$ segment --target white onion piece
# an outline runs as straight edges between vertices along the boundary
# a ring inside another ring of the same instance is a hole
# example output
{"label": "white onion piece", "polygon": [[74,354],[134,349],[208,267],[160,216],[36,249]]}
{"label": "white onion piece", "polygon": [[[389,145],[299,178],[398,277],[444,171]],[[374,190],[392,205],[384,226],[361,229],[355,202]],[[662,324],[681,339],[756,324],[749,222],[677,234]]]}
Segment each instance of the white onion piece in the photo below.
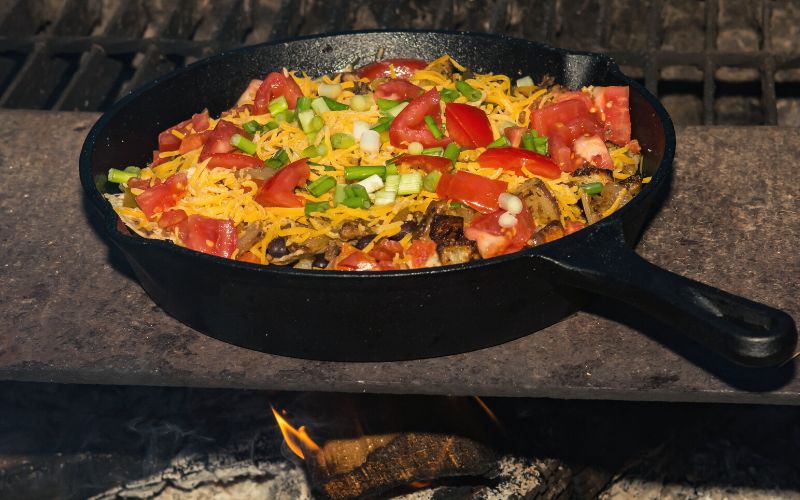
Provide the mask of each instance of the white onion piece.
{"label": "white onion piece", "polygon": [[510,193],[504,192],[499,195],[498,200],[498,205],[509,213],[515,215],[521,213],[523,206],[522,201],[516,196]]}
{"label": "white onion piece", "polygon": [[360,146],[363,152],[367,152],[374,153],[379,151],[381,143],[380,138],[380,134],[373,130],[368,129],[361,134],[360,142]]}
{"label": "white onion piece", "polygon": [[341,93],[342,89],[340,84],[329,84],[321,83],[318,87],[318,94],[321,96],[327,97],[332,99],[336,99]]}
{"label": "white onion piece", "polygon": [[360,120],[355,120],[353,123],[353,136],[356,140],[360,140],[361,136],[364,132],[370,128],[370,124],[364,121]]}
{"label": "white onion piece", "polygon": [[516,216],[508,212],[504,212],[498,219],[498,223],[501,227],[506,228],[511,228],[517,225],[517,220]]}

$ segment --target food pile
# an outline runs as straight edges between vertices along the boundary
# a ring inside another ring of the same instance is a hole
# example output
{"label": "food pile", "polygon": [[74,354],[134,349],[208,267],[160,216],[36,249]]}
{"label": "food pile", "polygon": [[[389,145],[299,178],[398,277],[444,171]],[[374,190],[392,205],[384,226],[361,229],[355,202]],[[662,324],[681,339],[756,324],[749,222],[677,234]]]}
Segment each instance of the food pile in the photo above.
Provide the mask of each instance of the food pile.
{"label": "food pile", "polygon": [[320,78],[285,69],[251,82],[234,107],[215,119],[205,110],[160,133],[152,163],[144,167],[111,168],[108,177],[122,192],[106,196],[127,226],[143,237],[168,240],[196,251],[245,262],[333,270],[398,270],[454,264],[511,253],[560,238],[615,212],[633,198],[648,179],[642,177],[639,144],[632,140],[627,87],[589,87],[572,92],[552,82],[473,72],[446,55],[432,62],[392,58]]}

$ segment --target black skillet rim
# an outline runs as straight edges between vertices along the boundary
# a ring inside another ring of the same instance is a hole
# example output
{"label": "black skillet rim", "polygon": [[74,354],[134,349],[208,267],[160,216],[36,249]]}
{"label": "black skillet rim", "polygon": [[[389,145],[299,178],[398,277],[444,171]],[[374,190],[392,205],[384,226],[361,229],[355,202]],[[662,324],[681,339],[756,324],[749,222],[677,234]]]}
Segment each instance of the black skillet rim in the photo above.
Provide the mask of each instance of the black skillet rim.
{"label": "black skillet rim", "polygon": [[[337,32],[287,38],[225,51],[170,72],[136,89],[118,101],[98,119],[85,139],[79,158],[79,174],[84,191],[103,216],[106,233],[120,245],[151,246],[210,264],[225,265],[247,271],[298,277],[316,277],[327,276],[351,279],[405,277],[455,272],[463,270],[498,265],[513,259],[537,256],[543,248],[552,249],[559,245],[566,245],[590,234],[621,223],[621,218],[625,212],[639,208],[646,198],[655,195],[671,175],[676,139],[672,121],[661,102],[644,87],[624,74],[612,58],[604,54],[563,49],[532,41],[504,35],[447,30],[379,30],[374,29]],[[664,129],[664,151],[661,161],[648,184],[644,185],[641,192],[628,203],[613,214],[577,232],[548,243],[510,254],[466,263],[410,270],[353,272],[329,270],[308,270],[282,266],[255,264],[228,259],[198,252],[176,245],[169,241],[151,239],[121,233],[116,227],[119,219],[109,203],[100,193],[91,174],[91,157],[97,137],[109,121],[132,100],[162,83],[194,69],[212,63],[233,53],[312,39],[323,39],[343,36],[375,33],[382,34],[432,34],[462,36],[473,38],[485,38],[507,42],[527,44],[539,50],[549,51],[562,55],[579,55],[591,57],[607,65],[609,73],[636,90],[652,105]]]}

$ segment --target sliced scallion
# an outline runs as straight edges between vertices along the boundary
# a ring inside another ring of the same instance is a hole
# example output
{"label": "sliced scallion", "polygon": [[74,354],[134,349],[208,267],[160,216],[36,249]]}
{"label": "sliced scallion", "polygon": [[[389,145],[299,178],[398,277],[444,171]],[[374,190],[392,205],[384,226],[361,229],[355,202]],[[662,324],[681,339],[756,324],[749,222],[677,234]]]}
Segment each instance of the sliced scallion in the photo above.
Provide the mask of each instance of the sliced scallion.
{"label": "sliced scallion", "polygon": [[387,175],[384,184],[384,190],[388,192],[392,192],[396,193],[398,189],[399,185],[400,177],[396,173],[392,175]]}
{"label": "sliced scallion", "polygon": [[423,183],[422,176],[419,172],[411,172],[413,173],[400,174],[400,178],[397,195],[401,195],[416,194],[421,192]]}
{"label": "sliced scallion", "polygon": [[395,117],[408,106],[409,102],[403,102],[386,111],[385,114],[389,116],[394,118]]}
{"label": "sliced scallion", "polygon": [[301,153],[303,157],[312,158],[317,157],[322,155],[319,152],[317,147],[313,145],[311,145],[303,149],[302,153]]}
{"label": "sliced scallion", "polygon": [[456,90],[447,88],[443,88],[440,92],[440,98],[442,102],[448,103],[456,100],[460,96],[460,92]]}
{"label": "sliced scallion", "polygon": [[315,180],[307,185],[307,189],[312,196],[318,197],[322,195],[335,188],[336,184],[336,180],[332,176],[324,175]]}
{"label": "sliced scallion", "polygon": [[268,130],[273,130],[279,127],[279,124],[275,121],[269,121],[264,127]]}
{"label": "sliced scallion", "polygon": [[378,98],[377,103],[378,107],[380,111],[387,111],[395,107],[400,104],[400,101],[393,100],[381,98]]}
{"label": "sliced scallion", "polygon": [[436,192],[437,187],[442,174],[439,170],[434,170],[429,173],[423,178],[423,188],[427,191],[432,192]]}
{"label": "sliced scallion", "polygon": [[125,167],[124,172],[134,174],[138,176],[141,172],[141,168],[134,166],[127,166],[129,167]]}
{"label": "sliced scallion", "polygon": [[375,205],[378,206],[389,205],[395,202],[397,193],[390,191],[382,190],[375,193]]}
{"label": "sliced scallion", "polygon": [[130,179],[138,176],[137,174],[126,172],[122,170],[112,168],[109,169],[107,178],[109,182],[116,184],[120,184],[127,183]]}
{"label": "sliced scallion", "polygon": [[346,197],[346,192],[345,190],[347,186],[344,184],[337,184],[335,187],[335,191],[333,197],[333,206],[338,206]]}
{"label": "sliced scallion", "polygon": [[603,190],[603,184],[599,182],[594,182],[592,183],[588,183],[580,185],[580,188],[586,192],[586,193],[591,195],[598,194]]}
{"label": "sliced scallion", "polygon": [[350,107],[355,111],[361,112],[369,110],[374,102],[370,96],[366,95],[354,95],[351,99],[350,103]]}
{"label": "sliced scallion", "polygon": [[358,184],[364,187],[368,193],[373,193],[383,188],[384,187],[384,183],[382,179],[378,174],[374,174],[358,182]]}
{"label": "sliced scallion", "polygon": [[386,165],[386,176],[393,175],[398,175],[398,170],[396,165],[394,164],[388,164],[390,165]]}
{"label": "sliced scallion", "polygon": [[454,162],[457,162],[461,150],[460,149],[457,143],[451,143],[447,145],[444,151],[443,156],[449,159]]}
{"label": "sliced scallion", "polygon": [[457,80],[455,84],[457,90],[470,102],[478,101],[482,96],[481,92],[476,89],[466,82],[462,80]]}
{"label": "sliced scallion", "polygon": [[370,129],[380,133],[388,131],[390,129],[393,118],[391,117],[381,117],[375,125]]}
{"label": "sliced scallion", "polygon": [[530,76],[526,76],[522,78],[521,78],[516,81],[516,86],[519,87],[530,87],[534,86],[534,82]]}
{"label": "sliced scallion", "polygon": [[428,129],[436,139],[440,139],[443,137],[443,133],[437,124],[432,116],[427,115],[424,117],[424,121]]}
{"label": "sliced scallion", "polygon": [[341,111],[349,109],[348,105],[341,103],[327,96],[323,96],[322,98],[327,106],[331,111]]}
{"label": "sliced scallion", "polygon": [[320,114],[331,111],[330,110],[325,101],[322,97],[318,97],[312,101],[311,106],[314,111],[318,114]]}
{"label": "sliced scallion", "polygon": [[304,111],[311,109],[312,98],[306,96],[302,96],[297,99],[296,103],[295,108],[298,113]]}
{"label": "sliced scallion", "polygon": [[334,149],[346,149],[351,147],[355,144],[355,140],[352,135],[345,133],[336,133],[331,136],[331,143]]}
{"label": "sliced scallion", "polygon": [[279,169],[289,161],[289,157],[287,152],[283,149],[279,149],[271,158],[265,161],[265,166],[275,169]]}
{"label": "sliced scallion", "polygon": [[281,96],[271,101],[268,105],[269,112],[273,117],[288,110],[288,102],[284,96]]}
{"label": "sliced scallion", "polygon": [[242,126],[245,131],[252,135],[261,130],[261,126],[257,121],[253,120],[251,120]]}
{"label": "sliced scallion", "polygon": [[373,175],[378,175],[382,177],[386,175],[386,169],[387,167],[379,165],[380,166],[361,166],[345,167],[345,181],[359,181]]}
{"label": "sliced scallion", "polygon": [[306,216],[310,215],[316,212],[324,212],[328,210],[330,206],[328,201],[316,202],[310,202],[310,201],[305,203],[304,212]]}
{"label": "sliced scallion", "polygon": [[510,145],[510,143],[506,137],[505,136],[501,136],[501,137],[487,145],[487,149],[489,148],[506,147]]}
{"label": "sliced scallion", "polygon": [[425,155],[434,156],[442,156],[445,150],[441,147],[433,147],[431,148],[427,148],[422,150],[421,154]]}
{"label": "sliced scallion", "polygon": [[239,134],[233,134],[230,139],[230,144],[242,151],[250,155],[255,154],[257,148],[256,144]]}
{"label": "sliced scallion", "polygon": [[314,129],[312,125],[314,118],[318,118],[313,110],[307,109],[308,110],[299,111],[297,115],[299,121],[302,129],[307,133],[315,132],[319,129]]}

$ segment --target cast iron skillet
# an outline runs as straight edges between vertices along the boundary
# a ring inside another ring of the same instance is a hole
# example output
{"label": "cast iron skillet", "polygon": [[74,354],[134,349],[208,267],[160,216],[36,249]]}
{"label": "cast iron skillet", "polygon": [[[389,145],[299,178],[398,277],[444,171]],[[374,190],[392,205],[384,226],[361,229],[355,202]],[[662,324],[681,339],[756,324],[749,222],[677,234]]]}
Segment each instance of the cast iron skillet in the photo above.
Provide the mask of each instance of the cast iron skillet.
{"label": "cast iron skillet", "polygon": [[[740,364],[760,367],[781,363],[793,353],[797,335],[793,320],[785,313],[674,274],[648,263],[631,250],[657,198],[668,187],[676,139],[671,121],[661,104],[639,84],[624,76],[614,62],[602,55],[564,51],[522,40],[481,34],[400,31],[396,32],[363,32],[310,37],[249,47],[221,54],[170,74],[128,95],[100,118],[87,137],[80,158],[80,178],[86,194],[103,219],[109,238],[123,251],[144,289],[164,310],[189,326],[226,342],[256,350],[293,357],[345,361],[386,361],[441,356],[499,344],[547,327],[575,311],[587,291],[607,295],[629,303],[670,324],[699,343]],[[615,214],[579,232],[550,243],[507,256],[464,264],[430,269],[387,272],[343,272],[299,270],[275,266],[258,266],[205,255],[164,242],[132,236],[120,223],[93,180],[111,167],[147,163],[158,132],[207,106],[213,116],[232,106],[250,79],[287,66],[314,75],[336,72],[350,63],[372,62],[379,47],[385,49],[385,57],[417,57],[431,60],[446,52],[473,70],[532,76],[536,80],[548,73],[572,89],[590,84],[631,86],[630,102],[633,132],[645,152],[644,169],[653,178],[635,199]]]}

